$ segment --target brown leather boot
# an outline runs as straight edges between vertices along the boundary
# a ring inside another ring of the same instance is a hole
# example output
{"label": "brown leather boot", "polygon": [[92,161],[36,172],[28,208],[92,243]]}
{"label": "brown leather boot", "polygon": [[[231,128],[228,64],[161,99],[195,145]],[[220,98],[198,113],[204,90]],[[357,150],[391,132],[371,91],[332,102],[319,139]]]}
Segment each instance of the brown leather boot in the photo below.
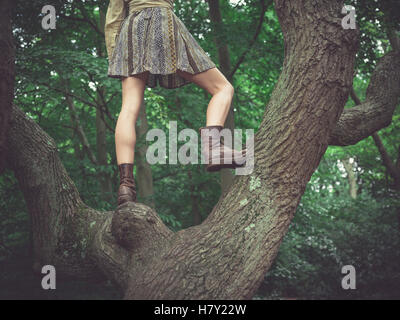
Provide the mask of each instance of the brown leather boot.
{"label": "brown leather boot", "polygon": [[[224,168],[233,168],[244,167],[246,163],[245,159],[246,155],[246,149],[239,151],[230,148],[226,146],[221,142],[221,138],[220,133],[223,128],[222,126],[207,126],[199,129],[201,136],[201,147],[204,158],[206,164],[206,170],[209,172],[213,172],[218,171]],[[233,145],[233,138],[232,143]]]}
{"label": "brown leather boot", "polygon": [[118,165],[120,177],[120,184],[118,192],[118,206],[122,204],[123,203],[130,201],[132,202],[136,202],[136,187],[133,175],[133,164],[131,163],[126,163]]}

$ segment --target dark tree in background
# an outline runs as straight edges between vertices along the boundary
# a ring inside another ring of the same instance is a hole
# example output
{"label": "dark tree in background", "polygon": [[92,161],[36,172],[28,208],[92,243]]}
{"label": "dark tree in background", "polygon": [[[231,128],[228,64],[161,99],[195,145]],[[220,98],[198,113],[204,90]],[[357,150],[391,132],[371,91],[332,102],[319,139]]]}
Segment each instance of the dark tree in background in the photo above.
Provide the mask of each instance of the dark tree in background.
{"label": "dark tree in background", "polygon": [[13,13],[15,2],[11,0],[2,0],[0,8],[0,59],[1,63],[0,68],[0,72],[1,76],[0,81],[0,174],[4,170],[6,150],[6,136],[9,126],[9,122],[14,92],[14,82],[15,78],[14,69],[15,51],[14,47],[11,23],[11,17]]}
{"label": "dark tree in background", "polygon": [[382,57],[371,77],[365,100],[353,108],[343,110],[352,87],[355,59],[358,48],[358,30],[343,29],[341,24],[343,1],[322,0],[306,1],[275,0],[274,5],[283,32],[285,55],[281,74],[264,113],[260,127],[255,136],[255,168],[251,175],[234,177],[233,183],[201,224],[175,232],[168,228],[153,209],[146,205],[127,203],[114,212],[101,212],[91,208],[84,203],[60,160],[54,140],[16,106],[12,108],[11,126],[8,132],[8,164],[14,172],[24,196],[32,222],[35,270],[46,264],[54,265],[58,273],[86,278],[103,276],[114,281],[124,290],[126,299],[247,299],[253,296],[273,262],[309,180],[329,145],[352,145],[390,124],[400,93],[400,52],[394,50]]}

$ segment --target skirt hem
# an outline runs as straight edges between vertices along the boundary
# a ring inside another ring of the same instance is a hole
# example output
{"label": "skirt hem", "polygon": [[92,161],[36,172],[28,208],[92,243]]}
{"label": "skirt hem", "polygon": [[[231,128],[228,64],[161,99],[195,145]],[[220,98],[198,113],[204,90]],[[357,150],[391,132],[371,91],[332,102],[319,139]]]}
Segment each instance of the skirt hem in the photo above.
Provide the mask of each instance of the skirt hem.
{"label": "skirt hem", "polygon": [[[185,85],[192,83],[191,81],[186,81],[175,86],[168,86],[163,84],[157,76],[155,81],[154,84],[150,84],[146,81],[146,86],[150,88],[154,88],[158,85],[161,87],[168,89],[174,89],[179,88]],[[145,70],[139,73],[134,73],[128,76],[117,74],[108,74],[107,76],[111,78],[118,79],[122,81],[125,78],[131,77],[135,75],[149,71],[151,70]],[[193,73],[187,70],[183,70],[178,68],[176,70],[187,72],[193,75],[202,73],[211,69],[216,68],[216,65],[214,65],[198,72],[193,72]],[[158,76],[163,76],[172,75],[176,73],[162,74],[158,74],[152,73],[150,72],[151,75]]]}

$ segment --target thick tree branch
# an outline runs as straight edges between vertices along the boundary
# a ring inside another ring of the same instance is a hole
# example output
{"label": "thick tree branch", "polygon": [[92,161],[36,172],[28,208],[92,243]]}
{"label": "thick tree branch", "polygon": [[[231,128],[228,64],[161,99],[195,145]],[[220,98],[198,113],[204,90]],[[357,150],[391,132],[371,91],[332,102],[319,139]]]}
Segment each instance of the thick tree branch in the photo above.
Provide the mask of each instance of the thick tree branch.
{"label": "thick tree branch", "polygon": [[[373,132],[372,137],[377,147],[382,159],[383,165],[387,168],[388,172],[393,178],[394,179],[396,188],[400,188],[400,170],[397,166],[391,159],[378,134],[378,132]],[[355,103],[356,105],[360,105],[362,103],[358,96],[357,95],[354,90],[353,86],[350,91],[350,95],[352,99]]]}
{"label": "thick tree branch", "polygon": [[137,204],[133,206],[126,202],[125,204],[118,207],[113,217],[112,226],[112,232],[120,244],[126,248],[138,251],[144,251],[146,255],[153,256],[167,244],[174,233],[166,227],[154,210],[147,206],[142,204]]}
{"label": "thick tree branch", "polygon": [[400,51],[400,39],[397,35],[395,30],[391,28],[388,32],[388,37],[393,50],[394,51]]}
{"label": "thick tree branch", "polygon": [[[108,278],[113,280],[122,287],[127,283],[125,268],[129,264],[130,254],[117,244],[110,231],[112,216],[110,212],[99,212],[88,207],[83,203],[74,184],[69,177],[58,156],[57,147],[53,139],[46,134],[33,120],[28,117],[17,107],[13,105],[8,143],[7,164],[14,172],[24,196],[31,219],[31,224],[33,229],[34,269],[40,271],[43,265],[50,264],[56,267],[57,272],[75,277],[92,278],[104,277],[101,271],[106,272]],[[102,261],[98,265],[93,261]]]}
{"label": "thick tree branch", "polygon": [[343,146],[355,144],[371,135],[373,133],[387,126],[391,123],[393,113],[398,103],[400,95],[400,52],[395,52],[391,51],[381,58],[371,77],[370,83],[367,89],[365,101],[352,108],[344,110],[330,138],[329,144]]}

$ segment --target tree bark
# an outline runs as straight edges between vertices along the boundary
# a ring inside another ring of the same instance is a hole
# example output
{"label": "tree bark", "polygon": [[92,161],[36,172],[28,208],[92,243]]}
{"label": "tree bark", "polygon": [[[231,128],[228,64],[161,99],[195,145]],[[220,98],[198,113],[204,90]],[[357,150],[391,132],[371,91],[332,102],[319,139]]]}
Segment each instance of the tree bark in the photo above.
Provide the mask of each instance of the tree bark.
{"label": "tree bark", "polygon": [[0,80],[0,174],[2,173],[5,167],[5,157],[7,152],[6,147],[6,137],[8,132],[11,113],[12,104],[14,96],[15,66],[14,68],[15,54],[15,48],[13,40],[11,20],[12,12],[16,3],[12,0],[6,0],[8,1],[3,1],[0,10],[0,62],[1,60],[0,71],[1,75]]}
{"label": "tree bark", "polygon": [[343,165],[345,170],[346,171],[349,184],[349,193],[352,199],[356,199],[357,197],[358,186],[357,183],[357,178],[353,169],[353,165],[350,161],[350,159],[344,159],[340,161],[344,164]]}
{"label": "tree bark", "polygon": [[54,264],[59,272],[83,276],[94,276],[102,274],[118,283],[124,291],[126,299],[248,299],[253,296],[273,261],[309,180],[326,150],[332,132],[342,112],[351,87],[358,36],[357,30],[344,30],[341,25],[343,1],[322,0],[302,1],[274,0],[285,41],[285,57],[282,72],[267,107],[260,127],[255,136],[254,170],[250,176],[235,176],[234,183],[224,197],[220,199],[208,217],[199,225],[174,233],[165,226],[154,210],[142,204],[125,203],[114,212],[98,212],[88,207],[82,202],[76,189],[59,160],[54,142],[41,128],[19,110],[14,107],[9,143],[12,148],[8,156],[26,200],[32,219],[37,268],[44,264]]}
{"label": "tree bark", "polygon": [[199,200],[197,195],[196,194],[196,188],[193,182],[193,178],[191,170],[188,170],[188,178],[190,186],[191,209],[192,225],[198,225],[200,224],[202,219],[201,216],[199,208]]}
{"label": "tree bark", "polygon": [[366,94],[366,99],[361,103],[352,108],[346,109],[342,114],[330,138],[329,145],[336,145],[340,146],[353,145],[369,136],[380,129],[387,126],[391,123],[394,111],[399,102],[400,90],[400,51],[391,51],[381,58],[371,77],[370,82]]}

